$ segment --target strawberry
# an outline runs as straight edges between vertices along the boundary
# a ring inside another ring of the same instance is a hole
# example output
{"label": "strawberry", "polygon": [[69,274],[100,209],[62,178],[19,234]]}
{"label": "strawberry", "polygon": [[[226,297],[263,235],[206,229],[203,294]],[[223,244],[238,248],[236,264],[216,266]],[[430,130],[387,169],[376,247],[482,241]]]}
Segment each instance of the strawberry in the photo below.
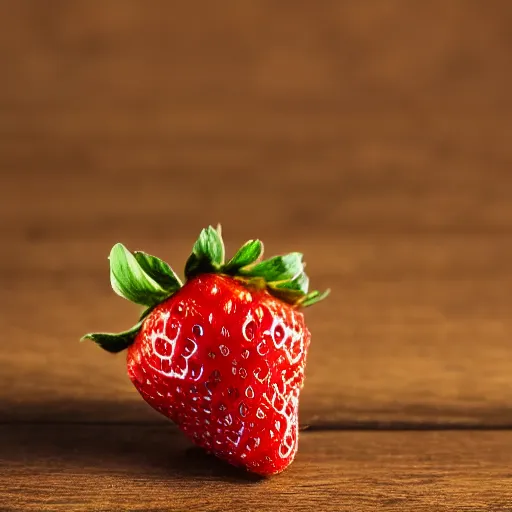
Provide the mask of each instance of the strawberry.
{"label": "strawberry", "polygon": [[219,227],[202,231],[186,264],[184,286],[170,267],[160,259],[142,252],[131,253],[122,244],[116,244],[110,253],[111,285],[120,296],[147,307],[139,322],[132,329],[120,334],[88,334],[82,339],[90,339],[106,350],[114,353],[127,349],[128,374],[140,394],[155,409],[171,419],[194,443],[230,463],[261,475],[275,474],[286,468],[294,459],[298,442],[298,407],[310,337],[301,309],[322,300],[328,293],[308,292],[308,282],[301,253],[292,253],[262,261],[263,245],[259,240],[250,240],[225,264],[224,247]]}

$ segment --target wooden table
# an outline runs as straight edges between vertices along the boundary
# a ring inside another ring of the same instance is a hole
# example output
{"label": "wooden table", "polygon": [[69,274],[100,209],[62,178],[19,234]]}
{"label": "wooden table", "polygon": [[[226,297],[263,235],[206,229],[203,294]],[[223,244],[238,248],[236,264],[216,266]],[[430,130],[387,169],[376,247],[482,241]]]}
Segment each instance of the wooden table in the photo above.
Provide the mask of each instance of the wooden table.
{"label": "wooden table", "polygon": [[[0,2],[0,231],[3,249],[0,253],[0,510],[319,510],[512,511],[512,72],[511,5],[508,1],[360,2],[218,2],[48,1]],[[146,406],[127,380],[123,356],[109,356],[77,339],[86,331],[124,329],[137,312],[110,291],[106,255],[117,240],[158,255],[180,267],[201,227],[222,221],[229,251],[251,236],[264,239],[269,253],[303,250],[314,287],[334,289],[331,298],[306,313],[313,337],[301,407],[301,422],[305,425],[296,462],[281,476],[259,481],[217,462],[190,445],[175,428]]]}

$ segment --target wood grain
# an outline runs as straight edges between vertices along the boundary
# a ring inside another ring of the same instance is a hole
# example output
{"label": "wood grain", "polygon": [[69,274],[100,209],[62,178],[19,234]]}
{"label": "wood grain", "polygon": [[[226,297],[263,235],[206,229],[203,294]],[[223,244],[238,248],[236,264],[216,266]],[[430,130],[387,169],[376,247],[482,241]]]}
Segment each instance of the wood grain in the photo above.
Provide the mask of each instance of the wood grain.
{"label": "wood grain", "polygon": [[[338,259],[327,241],[303,241],[313,280],[319,287],[333,286],[332,298],[308,312],[313,338],[302,405],[302,422],[318,425],[462,425],[512,425],[512,392],[511,323],[508,314],[512,243],[491,237],[474,236],[475,250],[467,251],[466,237],[422,236],[412,245],[409,237],[345,238]],[[92,344],[78,344],[80,336],[90,330],[121,330],[132,324],[139,310],[114,295],[108,281],[107,242],[89,242],[87,255],[81,256],[81,243],[61,242],[36,242],[19,249],[14,265],[20,269],[12,275],[5,274],[0,306],[5,316],[2,331],[15,350],[0,350],[0,397],[6,405],[0,412],[2,421],[60,420],[107,421],[157,421],[158,417],[142,402],[125,375],[124,356],[108,356]],[[173,261],[183,261],[192,241],[180,243],[145,240],[142,246]]]}
{"label": "wood grain", "polygon": [[512,511],[511,432],[302,432],[298,458],[287,471],[271,479],[259,480],[217,461],[190,446],[176,431],[165,426],[72,426],[46,425],[42,426],[0,426],[0,489],[0,507],[4,510],[70,511],[89,510],[188,510],[219,511],[279,510],[357,512],[373,509],[395,511]]}
{"label": "wood grain", "polygon": [[0,3],[0,48],[3,70],[0,86],[0,231],[3,240],[0,255],[0,330],[5,341],[0,349],[0,420],[5,421],[160,421],[135,395],[125,376],[122,357],[111,358],[76,340],[89,329],[122,329],[132,324],[135,312],[109,291],[105,257],[115,240],[159,254],[180,267],[200,227],[222,220],[229,248],[255,235],[266,240],[269,252],[303,249],[314,286],[334,288],[331,299],[308,313],[313,340],[302,404],[302,422],[320,426],[512,426],[512,335],[510,287],[512,279],[512,226],[511,69],[507,64],[512,46],[508,31],[512,10],[507,2],[492,1],[493,9],[473,1],[434,2],[413,8],[407,1],[280,6],[262,2],[215,9],[203,1],[199,18],[195,7],[158,2],[149,10],[141,2],[101,1]]}
{"label": "wood grain", "polygon": [[[512,237],[512,129],[511,4],[505,0],[346,2],[185,2],[121,0],[88,1],[24,0],[0,3],[0,510],[323,510],[512,511]],[[145,405],[126,378],[123,357],[111,357],[77,340],[85,331],[123,329],[132,324],[137,310],[114,296],[109,287],[106,256],[115,241],[165,257],[179,270],[200,227],[221,221],[230,251],[251,236],[264,239],[269,253],[303,250],[314,287],[334,289],[330,299],[307,313],[313,337],[301,407],[301,422],[313,426],[302,433],[299,457],[287,473],[270,480],[255,480],[202,454]]]}
{"label": "wood grain", "polygon": [[192,4],[158,1],[152,9],[137,1],[111,0],[97,4],[81,0],[68,4],[54,0],[43,6],[37,1],[0,4],[0,19],[7,28],[0,35],[3,75],[0,87],[0,150],[3,174],[0,228],[8,236],[89,240],[112,236],[133,237],[143,231],[154,236],[190,236],[190,228],[221,219],[235,236],[245,237],[248,233],[309,236],[318,232],[340,243],[344,233],[512,233],[510,198],[512,192],[510,130],[512,70],[508,64],[511,46],[509,31],[512,10],[508,2],[493,0],[491,9],[477,1],[435,1],[419,7],[404,0],[363,4],[351,2],[296,6],[258,2],[219,9],[200,1],[202,17]]}

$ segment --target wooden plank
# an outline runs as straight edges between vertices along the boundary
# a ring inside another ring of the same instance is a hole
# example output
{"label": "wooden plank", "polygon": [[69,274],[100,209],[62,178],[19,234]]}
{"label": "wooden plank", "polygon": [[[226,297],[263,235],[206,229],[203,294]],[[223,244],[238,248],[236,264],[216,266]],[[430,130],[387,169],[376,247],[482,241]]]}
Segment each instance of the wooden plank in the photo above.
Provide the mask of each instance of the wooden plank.
{"label": "wooden plank", "polygon": [[[497,236],[472,236],[470,251],[468,238],[442,235],[414,238],[396,235],[392,237],[347,237],[334,248],[329,240],[272,239],[269,249],[302,247],[307,255],[312,282],[320,287],[333,286],[331,298],[307,312],[313,337],[302,403],[302,422],[315,425],[370,426],[428,425],[493,426],[512,425],[512,376],[510,302],[512,243]],[[159,417],[146,406],[126,378],[123,356],[107,355],[92,344],[78,344],[81,334],[91,330],[121,330],[132,324],[139,310],[112,293],[108,280],[108,241],[71,241],[39,240],[13,246],[14,259],[1,254],[3,287],[0,291],[0,328],[11,349],[0,351],[0,400],[6,405],[0,409],[1,421],[159,421]],[[186,241],[144,239],[136,244],[173,262],[184,260],[193,240]]]}
{"label": "wooden plank", "polygon": [[342,512],[357,512],[372,509],[396,511],[512,511],[512,450],[512,432],[303,432],[298,456],[293,465],[279,476],[265,480],[253,478],[204,454],[184,440],[178,432],[164,426],[40,425],[36,426],[0,426],[0,507],[4,510],[58,511],[103,510],[279,510],[309,511],[313,509]]}
{"label": "wooden plank", "polygon": [[302,403],[302,421],[316,425],[512,425],[512,365],[510,284],[512,279],[512,185],[510,136],[512,68],[507,66],[512,44],[509,36],[510,3],[494,1],[492,9],[477,2],[440,0],[416,7],[406,0],[379,5],[350,2],[286,8],[236,3],[236,8],[218,8],[201,1],[203,19],[187,2],[177,7],[161,1],[155,10],[133,1],[68,2],[0,4],[0,18],[8,29],[0,31],[3,71],[0,86],[0,235],[0,330],[6,349],[0,351],[0,419],[4,421],[158,421],[132,389],[125,376],[122,358],[107,358],[93,347],[74,342],[89,329],[121,329],[132,323],[134,311],[108,291],[105,255],[116,240],[183,262],[195,233],[207,223],[222,221],[231,249],[247,237],[262,236],[271,252],[303,248],[314,284],[335,289],[329,301],[309,312],[313,341]]}
{"label": "wooden plank", "polygon": [[36,1],[0,5],[0,18],[9,29],[0,32],[0,50],[5,69],[0,87],[0,148],[2,174],[0,228],[5,235],[89,239],[114,233],[125,238],[141,231],[189,236],[188,226],[232,219],[231,231],[241,237],[247,232],[320,233],[339,240],[341,233],[512,232],[511,194],[510,97],[512,70],[507,64],[512,44],[507,36],[511,10],[509,2],[493,2],[492,10],[477,2],[438,0],[420,8],[405,0],[386,2],[385,7],[355,2],[294,6],[292,18],[288,10],[273,5],[271,16],[263,3],[212,9],[208,2],[200,2],[204,20],[198,20],[196,8],[185,3],[172,7],[165,2],[150,11],[140,2],[109,1],[98,4],[80,0],[67,5],[53,1],[51,8]]}

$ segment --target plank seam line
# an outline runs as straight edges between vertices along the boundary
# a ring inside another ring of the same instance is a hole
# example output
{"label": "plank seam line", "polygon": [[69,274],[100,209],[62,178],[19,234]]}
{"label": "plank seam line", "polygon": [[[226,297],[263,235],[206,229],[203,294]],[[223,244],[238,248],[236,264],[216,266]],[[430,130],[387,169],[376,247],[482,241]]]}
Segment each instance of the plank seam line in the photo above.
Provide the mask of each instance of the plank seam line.
{"label": "plank seam line", "polygon": [[[368,422],[354,423],[328,423],[312,425],[302,424],[299,428],[301,433],[325,431],[416,431],[500,431],[512,430],[512,424],[473,424],[413,423],[402,422],[390,423]],[[154,428],[165,428],[178,429],[175,425],[163,422],[134,422],[96,421],[92,422],[68,420],[60,421],[47,421],[43,420],[23,421],[0,421],[0,427],[17,426],[69,426],[100,427],[131,427]]]}

